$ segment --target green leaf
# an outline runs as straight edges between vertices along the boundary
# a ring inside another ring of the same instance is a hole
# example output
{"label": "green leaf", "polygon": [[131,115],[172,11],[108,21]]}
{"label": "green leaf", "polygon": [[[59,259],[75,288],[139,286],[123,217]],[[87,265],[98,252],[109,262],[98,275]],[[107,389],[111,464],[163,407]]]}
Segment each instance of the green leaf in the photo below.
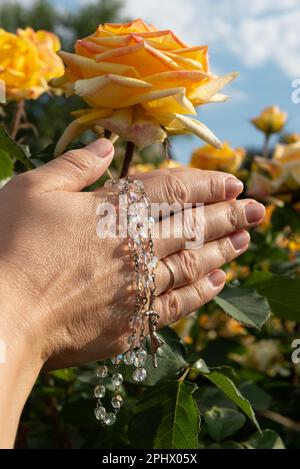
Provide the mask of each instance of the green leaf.
{"label": "green leaf", "polygon": [[198,386],[186,382],[176,381],[169,381],[163,384],[147,390],[138,402],[135,411],[135,415],[130,423],[130,431],[135,447],[150,447],[149,442],[154,448],[161,449],[194,449],[198,448],[198,435],[200,427],[200,421],[199,412],[192,395]]}
{"label": "green leaf", "polygon": [[270,314],[270,308],[267,300],[258,294],[255,290],[236,287],[227,286],[214,300],[226,313],[241,323],[254,328],[260,329],[267,320]]}
{"label": "green leaf", "polygon": [[257,433],[250,438],[245,444],[247,449],[285,449],[284,443],[279,435],[275,431],[271,430],[265,430],[261,433]]}
{"label": "green leaf", "polygon": [[267,299],[273,313],[280,318],[296,321],[300,321],[300,303],[299,299],[300,285],[300,278],[292,278],[282,275],[274,275],[265,281],[251,276],[248,282],[252,282],[258,293]]}
{"label": "green leaf", "polygon": [[256,410],[260,410],[260,411],[268,409],[270,407],[272,399],[271,395],[266,392],[256,384],[252,382],[245,382],[240,385],[239,388],[245,398],[249,400],[252,406]]}
{"label": "green leaf", "polygon": [[7,133],[3,127],[0,127],[0,148],[6,152],[12,160],[14,158],[23,164],[25,168],[29,170],[35,168],[32,162],[29,158],[26,149],[14,141]]}
{"label": "green leaf", "polygon": [[8,153],[0,148],[0,180],[3,180],[8,178],[12,176],[13,174],[13,163]]}
{"label": "green leaf", "polygon": [[66,382],[71,382],[75,380],[76,378],[76,374],[74,369],[72,368],[64,368],[66,369],[61,369],[49,372],[51,373],[48,373],[59,379]]}
{"label": "green leaf", "polygon": [[229,377],[223,374],[218,371],[211,371],[210,373],[200,372],[198,369],[198,373],[215,384],[215,385],[225,393],[227,397],[233,401],[245,414],[256,427],[260,432],[260,427],[252,407],[250,403],[241,393]]}
{"label": "green leaf", "polygon": [[215,406],[223,408],[237,409],[237,406],[218,388],[210,386],[201,386],[196,390],[194,394],[194,398],[196,401],[200,411],[200,414],[204,413],[208,410]]}
{"label": "green leaf", "polygon": [[214,406],[213,408],[205,412],[204,418],[209,435],[215,440],[219,442],[232,435],[236,432],[243,427],[246,421],[246,417],[241,413],[233,409],[221,408]]}
{"label": "green leaf", "polygon": [[[182,369],[188,365],[185,357],[186,351],[184,346],[175,332],[171,328],[166,328],[159,332],[159,334],[164,341],[164,346],[159,349],[157,354],[158,360],[158,368],[154,369],[152,363],[152,358],[149,353],[145,367],[147,371],[147,377],[143,383],[143,386],[154,386],[159,382],[163,380],[168,380],[177,376]],[[124,380],[129,383],[134,383],[132,376],[132,371],[130,367],[121,364],[120,371],[124,375]],[[148,351],[150,351],[148,345]],[[109,368],[112,368],[110,364]]]}

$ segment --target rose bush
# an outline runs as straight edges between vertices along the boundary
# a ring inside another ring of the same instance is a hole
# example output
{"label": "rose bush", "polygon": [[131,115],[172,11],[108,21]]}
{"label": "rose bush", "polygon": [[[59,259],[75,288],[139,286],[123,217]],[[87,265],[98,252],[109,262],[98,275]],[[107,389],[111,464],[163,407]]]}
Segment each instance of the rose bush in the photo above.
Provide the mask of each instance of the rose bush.
{"label": "rose bush", "polygon": [[194,152],[191,159],[190,166],[196,168],[207,170],[214,170],[225,171],[235,173],[241,166],[245,157],[246,153],[245,149],[241,148],[237,148],[235,149],[231,147],[228,142],[224,142],[222,149],[216,149],[209,145],[204,146],[197,149]]}
{"label": "rose bush", "polygon": [[62,61],[56,53],[60,48],[60,42],[57,36],[53,33],[41,30],[36,32],[30,27],[25,29],[19,29],[15,35],[0,28],[0,80],[4,81],[6,89],[6,96],[8,100],[20,101],[26,99],[36,99],[43,93],[49,89],[48,81],[52,78],[58,77],[63,74],[64,69]]}

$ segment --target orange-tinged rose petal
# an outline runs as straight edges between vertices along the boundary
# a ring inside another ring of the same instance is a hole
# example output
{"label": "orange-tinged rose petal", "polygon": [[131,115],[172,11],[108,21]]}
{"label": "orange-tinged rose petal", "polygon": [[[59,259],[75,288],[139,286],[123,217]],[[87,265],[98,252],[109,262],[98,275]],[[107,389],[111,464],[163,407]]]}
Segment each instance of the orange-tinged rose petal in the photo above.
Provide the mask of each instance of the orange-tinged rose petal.
{"label": "orange-tinged rose petal", "polygon": [[89,41],[99,45],[103,46],[107,49],[109,48],[126,47],[130,45],[134,45],[143,42],[142,38],[136,34],[131,34],[127,36],[114,36],[102,37],[90,36],[88,39]]}
{"label": "orange-tinged rose petal", "polygon": [[153,85],[157,89],[172,88],[180,86],[183,82],[187,92],[197,85],[202,81],[207,79],[207,75],[201,71],[189,70],[177,70],[173,71],[165,72],[144,77],[144,80]]}
{"label": "orange-tinged rose petal", "polygon": [[180,114],[176,114],[176,118],[184,125],[187,130],[196,135],[211,145],[216,148],[222,148],[222,144],[220,140],[213,134],[213,132],[200,122],[196,120]]}
{"label": "orange-tinged rose petal", "polygon": [[122,104],[130,95],[132,100],[139,99],[137,95],[142,94],[145,88],[150,89],[152,86],[146,82],[132,78],[106,74],[106,75],[98,77],[80,80],[71,85],[69,93],[72,94],[76,94],[82,97],[93,107],[103,107],[113,109],[120,107],[126,107]]}
{"label": "orange-tinged rose petal", "polygon": [[217,93],[208,100],[207,103],[221,103],[227,101],[229,98],[229,96],[224,94],[218,93]]}
{"label": "orange-tinged rose petal", "polygon": [[[160,98],[147,101],[149,100],[143,102],[142,105],[149,113],[154,114],[158,112],[161,113],[174,113],[191,114],[196,115],[196,111],[192,103],[186,98],[185,93],[186,92],[185,88],[176,88],[178,89],[161,90],[160,94],[173,92],[173,96],[160,97]],[[157,95],[159,95],[159,91],[156,91]]]}
{"label": "orange-tinged rose petal", "polygon": [[132,107],[114,112],[109,118],[96,120],[98,124],[123,138],[136,144],[141,149],[142,149],[154,143],[158,143],[163,142],[166,138],[166,134],[155,120],[140,113],[135,113]]}
{"label": "orange-tinged rose petal", "polygon": [[140,37],[148,41],[153,47],[158,48],[162,50],[168,50],[170,51],[180,49],[184,47],[188,48],[188,45],[182,41],[179,37],[170,30],[163,31],[159,31],[143,33],[139,33]]}
{"label": "orange-tinged rose petal", "polygon": [[156,112],[176,112],[176,108],[180,108],[180,112],[184,112],[190,114],[195,114],[196,112],[192,104],[185,97],[185,88],[175,88],[173,89],[167,89],[157,90],[146,92],[137,96],[134,96],[122,102],[120,106],[125,107],[132,106],[138,104],[142,104],[146,109],[152,113],[156,107]]}
{"label": "orange-tinged rose petal", "polygon": [[165,52],[165,56],[166,55],[176,63],[178,69],[193,70],[200,70],[204,72],[207,72],[204,68],[202,63],[192,59],[185,57],[181,54],[177,54],[173,52]]}
{"label": "orange-tinged rose petal", "polygon": [[194,47],[189,47],[174,51],[177,55],[193,60],[200,63],[202,65],[203,71],[207,73],[209,69],[208,54],[207,55],[208,47],[206,46],[198,46]]}
{"label": "orange-tinged rose petal", "polygon": [[109,116],[111,113],[111,111],[104,109],[90,112],[84,114],[80,117],[69,124],[58,141],[55,148],[54,152],[54,156],[56,157],[62,154],[65,150],[68,145],[79,136],[86,130],[90,127],[91,123],[101,118]]}
{"label": "orange-tinged rose petal", "polygon": [[95,56],[96,61],[105,61],[121,63],[121,64],[134,66],[142,77],[149,75],[154,72],[157,73],[180,68],[177,64],[165,54],[152,47],[145,43],[141,43],[136,45],[113,50]]}
{"label": "orange-tinged rose petal", "polygon": [[93,59],[70,53],[62,51],[60,50],[59,55],[69,68],[69,71],[74,79],[98,77],[99,75],[106,74],[113,74],[123,76],[127,76],[135,78],[139,78],[139,75],[134,67],[106,62],[97,62]]}
{"label": "orange-tinged rose petal", "polygon": [[151,27],[151,25],[147,25],[142,19],[137,19],[133,21],[128,23],[105,23],[103,27],[104,30],[111,32],[118,35],[124,34],[128,34],[136,32],[143,32],[152,31],[156,28]]}
{"label": "orange-tinged rose petal", "polygon": [[214,78],[206,83],[202,84],[197,88],[192,91],[188,96],[191,100],[195,106],[202,104],[209,100],[216,94],[226,85],[236,78],[238,75],[238,73],[234,72],[229,74],[222,77]]}

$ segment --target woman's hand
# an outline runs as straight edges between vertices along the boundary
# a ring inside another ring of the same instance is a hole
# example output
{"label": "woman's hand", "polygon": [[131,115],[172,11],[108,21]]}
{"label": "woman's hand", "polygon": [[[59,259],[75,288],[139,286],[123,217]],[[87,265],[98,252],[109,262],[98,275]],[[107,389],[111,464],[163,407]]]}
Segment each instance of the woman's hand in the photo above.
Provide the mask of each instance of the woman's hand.
{"label": "woman's hand", "polygon": [[[1,274],[16,300],[11,320],[37,349],[43,363],[47,362],[47,368],[70,366],[108,357],[125,350],[135,296],[132,286],[132,265],[122,239],[101,239],[96,233],[98,205],[108,196],[105,188],[93,193],[79,191],[99,178],[113,158],[113,148],[107,140],[100,140],[83,149],[72,151],[36,170],[17,176],[0,191],[1,208],[0,251]],[[245,229],[260,222],[264,216],[264,206],[250,200],[234,200],[242,189],[242,184],[229,174],[183,168],[157,171],[143,175],[145,190],[151,202],[174,204],[204,203],[204,245],[196,249],[185,249],[187,239],[176,237],[176,225],[172,239],[155,239],[155,253],[160,260],[167,257],[175,272],[175,284],[172,292],[166,292],[170,283],[170,272],[161,260],[157,269],[157,283],[158,295],[156,307],[161,317],[161,325],[166,325],[195,310],[213,298],[224,286],[225,274],[217,269],[246,251],[250,238]],[[191,219],[196,212],[190,209]]]}
{"label": "woman's hand", "polygon": [[[93,183],[103,174],[113,158],[113,146],[103,138],[80,150],[70,151],[42,167],[15,177],[0,192],[0,286],[1,290],[0,311],[1,340],[7,347],[7,364],[0,364],[0,380],[6,383],[0,406],[0,425],[8,419],[10,428],[2,444],[12,441],[21,409],[41,367],[54,368],[76,365],[112,356],[126,349],[129,325],[136,295],[132,287],[133,269],[123,239],[103,239],[97,236],[97,206],[107,198],[107,192],[104,188],[96,192],[79,192],[85,187]],[[176,235],[177,225],[170,219],[175,235],[171,239],[155,238],[155,252],[160,261],[157,268],[157,285],[158,295],[155,306],[160,315],[161,326],[171,323],[199,308],[222,290],[226,276],[220,269],[224,263],[231,261],[246,250],[250,239],[246,229],[261,222],[264,216],[264,207],[252,200],[235,200],[242,190],[242,184],[229,174],[183,168],[157,171],[142,176],[146,192],[151,202],[204,204],[204,245],[195,249],[186,249],[186,238]],[[170,272],[162,259],[167,258],[175,273],[174,289],[169,292]],[[195,209],[189,208],[190,219],[195,222]]]}

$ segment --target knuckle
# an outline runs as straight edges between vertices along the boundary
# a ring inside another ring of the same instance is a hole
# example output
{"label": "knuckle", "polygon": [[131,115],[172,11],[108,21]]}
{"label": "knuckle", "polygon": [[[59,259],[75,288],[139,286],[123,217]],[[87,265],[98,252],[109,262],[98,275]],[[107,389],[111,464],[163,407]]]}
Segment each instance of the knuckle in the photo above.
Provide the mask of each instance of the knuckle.
{"label": "knuckle", "polygon": [[166,294],[166,300],[167,306],[166,304],[167,318],[167,324],[171,324],[177,321],[180,317],[182,309],[182,304],[180,299],[180,295],[179,295],[174,291],[172,291]]}
{"label": "knuckle", "polygon": [[12,186],[19,191],[24,191],[28,192],[35,186],[36,180],[34,170],[23,173],[21,173],[15,176],[9,181],[8,185]]}
{"label": "knuckle", "polygon": [[224,240],[221,240],[217,241],[217,246],[218,256],[220,260],[220,264],[224,264],[228,261],[229,257],[230,249],[230,243],[228,239]]}
{"label": "knuckle", "polygon": [[187,187],[183,181],[177,176],[173,173],[170,173],[165,179],[164,183],[167,196],[169,203],[178,203],[182,205],[188,201],[189,191]]}
{"label": "knuckle", "polygon": [[199,307],[204,304],[206,303],[206,293],[202,283],[194,283],[192,286],[195,295],[196,295],[199,306]]}
{"label": "knuckle", "polygon": [[186,251],[181,251],[178,255],[179,267],[181,272],[181,276],[183,281],[185,284],[189,284],[193,282],[194,281],[197,274],[199,261],[198,263],[198,257],[195,252],[191,250],[190,251],[184,250]]}
{"label": "knuckle", "polygon": [[219,187],[216,177],[214,175],[210,175],[208,178],[208,192],[209,198],[213,201],[218,199]]}
{"label": "knuckle", "polygon": [[84,150],[70,150],[61,157],[62,158],[66,161],[68,165],[70,165],[73,170],[77,172],[78,170],[81,172],[87,171],[91,166],[94,166],[94,159],[93,155],[89,152],[85,152]]}
{"label": "knuckle", "polygon": [[239,212],[238,208],[236,204],[231,204],[229,207],[227,214],[228,218],[228,221],[231,227],[236,228],[239,226]]}

